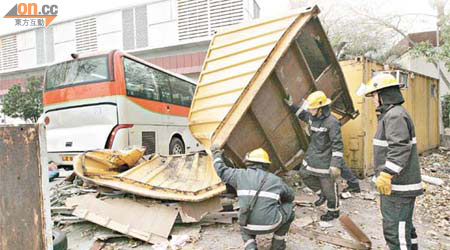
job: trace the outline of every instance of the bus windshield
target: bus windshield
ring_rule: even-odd
[[[106,55],[95,57],[85,58],[69,61],[53,65],[48,68],[46,75],[46,83],[45,85],[47,90],[62,88],[72,85],[84,84],[98,82],[109,81],[109,75],[108,58]]]

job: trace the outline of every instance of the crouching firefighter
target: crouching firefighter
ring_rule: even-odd
[[[271,249],[276,250],[281,250],[286,248],[286,244],[285,239],[291,223],[295,217],[293,202],[295,195],[294,191],[284,183],[280,177],[268,172],[271,163],[268,155],[266,151],[260,148],[246,154],[245,159],[246,169],[237,169],[226,166],[223,160],[223,151],[213,145],[211,149],[214,159],[214,167],[219,177],[226,183],[230,185],[237,190],[238,200],[240,209],[239,214],[239,222],[245,250],[252,250],[257,249],[256,240],[256,235],[273,233]]]
[[[386,242],[391,250],[418,249],[417,236],[412,220],[416,197],[423,194],[419,161],[416,142],[415,127],[409,114],[402,105],[404,101],[398,82],[391,74],[379,73],[366,85],[362,85],[357,94],[372,98],[378,117],[377,129],[373,140],[374,158],[374,164],[377,177],[375,183],[380,195],[380,204],[383,221],[383,231]]]
[[[300,169],[300,174],[306,186],[307,186],[319,195],[319,199],[315,203],[316,207],[327,201],[327,213],[319,217],[323,221],[329,221],[339,217],[339,203],[338,188],[335,179],[341,174],[340,167],[345,165],[343,158],[343,147],[340,122],[331,114],[330,108],[331,100],[321,91],[317,91],[310,94],[307,99],[300,108],[293,104],[290,97],[286,102],[299,118],[309,124],[310,136],[310,142],[303,162],[303,166]]]

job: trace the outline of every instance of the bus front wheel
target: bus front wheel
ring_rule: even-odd
[[[169,153],[170,155],[183,154],[185,153],[184,143],[183,142],[180,138],[174,137],[171,141],[169,147]]]

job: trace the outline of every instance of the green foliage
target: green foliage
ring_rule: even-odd
[[[440,43],[438,47],[434,47],[429,41],[419,43],[414,46],[412,51],[414,56],[418,57],[423,55],[428,61],[433,63],[437,63],[441,61],[445,63],[447,70],[450,71],[450,17],[447,16],[443,21],[440,27],[440,31],[439,36]]]
[[[443,96],[442,101],[442,111],[444,127],[447,128],[449,128],[450,126],[450,94],[446,94],[448,95]]]
[[[42,96],[43,91],[42,86],[42,77],[30,77],[27,82],[24,91],[21,86],[17,84],[9,88],[8,92],[3,99],[3,103],[2,112],[11,117],[16,118],[21,118],[26,121],[37,122],[38,118],[39,118],[43,111]]]

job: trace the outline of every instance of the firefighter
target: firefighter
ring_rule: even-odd
[[[357,94],[371,97],[376,108],[378,119],[377,129],[373,140],[374,156],[374,165],[376,169],[376,187],[380,193],[380,204],[383,221],[383,231],[386,242],[391,250],[418,249],[416,231],[412,221],[416,197],[423,194],[420,169],[416,141],[415,128],[411,117],[402,105],[404,101],[398,82],[390,73],[379,73],[371,79],[367,85],[362,85]]]
[[[339,217],[339,205],[338,188],[335,179],[341,174],[340,167],[345,166],[343,158],[343,143],[342,143],[340,122],[331,114],[330,108],[331,100],[321,91],[317,91],[310,94],[304,104],[300,108],[293,104],[290,97],[286,101],[292,111],[302,120],[309,124],[310,134],[310,141],[302,167],[299,170],[305,184],[311,189],[319,195],[319,199],[315,202],[316,207],[327,201],[327,213],[319,217],[323,221],[329,221]]]
[[[295,195],[294,191],[284,183],[280,177],[268,172],[271,163],[267,152],[261,148],[252,151],[246,154],[245,161],[246,169],[231,168],[225,165],[223,158],[223,151],[214,145],[211,148],[214,159],[214,167],[218,175],[223,181],[236,189],[239,201],[239,223],[241,226],[241,232],[245,250],[257,249],[256,240],[256,235],[263,234],[273,233],[271,249],[276,250],[281,250],[286,248],[285,239],[291,223],[295,217],[295,213],[293,202]]]

